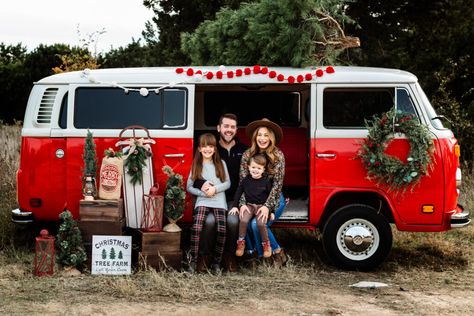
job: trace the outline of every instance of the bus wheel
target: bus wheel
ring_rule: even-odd
[[[330,216],[323,229],[322,237],[324,249],[328,258],[335,266],[346,269],[357,270],[370,270],[375,268],[381,264],[387,257],[392,247],[392,234],[390,226],[385,217],[370,206],[357,204],[345,206],[339,209]]]

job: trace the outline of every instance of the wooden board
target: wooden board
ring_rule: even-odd
[[[123,200],[119,199],[120,200],[99,200],[89,201],[81,200],[79,212],[81,221],[120,221],[124,217]]]
[[[133,228],[140,228],[143,214],[143,198],[144,194],[148,194],[154,182],[153,177],[151,157],[148,157],[142,170],[143,176],[143,180],[142,184],[136,183],[134,186],[131,182],[131,176],[127,172],[128,170],[124,163],[124,174],[123,187],[124,205],[126,221],[126,226]]]
[[[92,235],[115,235],[119,236],[123,234],[124,220],[124,219],[118,221],[81,221],[83,220],[78,221],[78,225],[81,232],[84,243],[92,243]]]

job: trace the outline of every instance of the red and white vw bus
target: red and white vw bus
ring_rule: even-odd
[[[275,226],[319,229],[322,234],[323,245],[330,259],[338,266],[359,269],[374,268],[386,258],[392,246],[391,222],[399,231],[436,232],[464,226],[470,222],[469,213],[457,204],[461,180],[459,146],[451,131],[443,126],[413,74],[397,70],[351,67],[325,67],[310,69],[251,67],[221,67],[184,67],[87,70],[50,76],[35,83],[29,98],[22,131],[21,161],[17,175],[19,208],[12,212],[13,222],[56,221],[63,209],[68,209],[77,217],[81,197],[84,139],[88,129],[93,133],[98,155],[116,144],[121,130],[130,125],[145,126],[156,143],[152,145],[154,179],[164,189],[166,177],[161,170],[165,163],[186,178],[190,170],[196,137],[206,131],[215,132],[220,114],[234,112],[239,118],[239,138],[247,144],[244,128],[251,121],[266,117],[282,126],[284,135],[280,146],[286,158],[285,194],[291,199],[285,211]],[[433,168],[429,176],[424,176],[418,185],[402,194],[391,192],[367,178],[367,172],[360,160],[355,158],[360,148],[360,142],[368,135],[363,121],[394,107],[415,115],[429,129],[434,143]],[[390,144],[390,154],[403,158],[409,146],[406,138],[399,134]],[[189,202],[182,223],[191,222],[192,206]]]

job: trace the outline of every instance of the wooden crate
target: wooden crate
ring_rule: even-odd
[[[138,252],[138,266],[143,269],[151,267],[158,271],[167,269],[168,268],[172,268],[176,270],[181,270],[182,264],[183,255],[181,250],[176,251],[168,252],[159,252],[159,251],[155,254],[145,254],[141,252]]]
[[[180,270],[183,257],[183,253],[180,248],[181,240],[181,233],[155,232],[144,232],[138,229],[126,228],[125,235],[132,235],[133,245],[133,260],[139,268],[151,267],[157,270],[162,270],[168,267],[178,270]]]
[[[92,235],[108,235],[119,236],[123,234],[123,230],[125,222],[123,218],[119,221],[84,221],[82,220],[78,221],[78,226],[81,231],[84,244],[85,243],[92,243]]]
[[[97,200],[89,201],[81,200],[79,212],[81,221],[120,221],[124,216],[123,199],[117,200]]]
[[[162,253],[175,252],[180,250],[180,244],[181,236],[180,232],[176,233],[158,232],[145,232],[139,231],[139,236],[138,243],[141,245],[140,250],[143,254],[149,254],[156,255],[159,250]]]

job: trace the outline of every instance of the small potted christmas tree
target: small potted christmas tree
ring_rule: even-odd
[[[83,187],[82,189],[85,200],[93,200],[97,195],[96,177],[97,165],[97,160],[95,146],[92,133],[88,129],[87,134],[85,141],[83,156],[84,162],[83,177],[82,181],[83,183]]]
[[[166,225],[163,229],[163,231],[168,232],[177,232],[181,231],[180,227],[175,223],[183,216],[185,197],[185,191],[183,185],[183,177],[179,174],[174,173],[171,167],[166,165],[162,169],[164,173],[168,175],[168,179],[166,185],[164,196],[164,214],[168,219],[170,223]]]
[[[82,243],[82,237],[78,226],[71,213],[67,210],[66,210],[59,215],[62,222],[59,228],[56,240],[56,247],[58,251],[57,261],[68,273],[73,275],[77,273],[78,270],[82,269],[84,262],[88,259]]]

